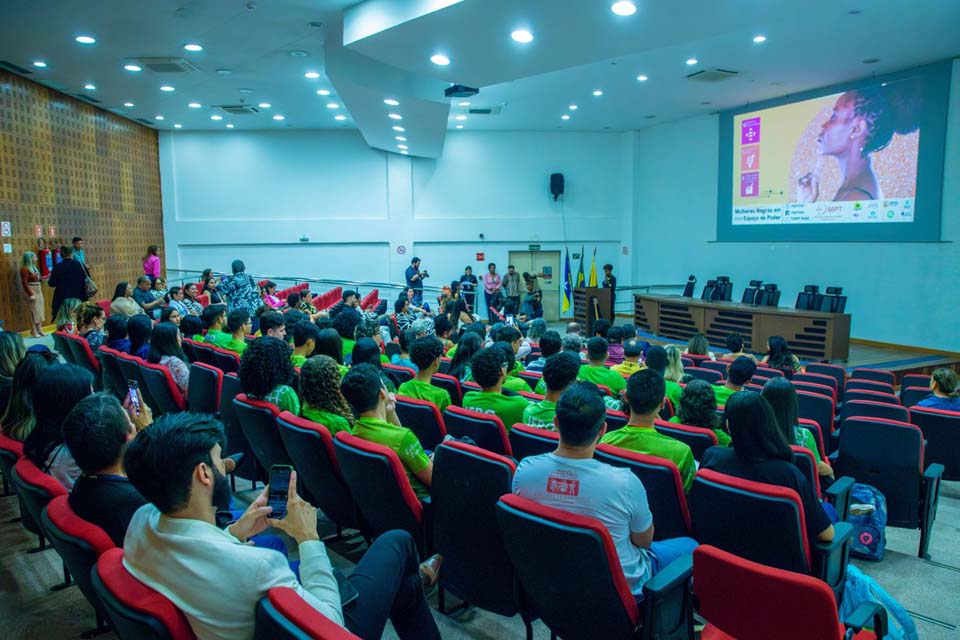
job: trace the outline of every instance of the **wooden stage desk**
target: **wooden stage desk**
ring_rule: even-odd
[[[658,336],[685,341],[696,333],[705,333],[711,345],[723,347],[728,333],[737,332],[743,336],[746,349],[756,353],[766,353],[768,337],[779,335],[786,339],[792,352],[802,359],[819,360],[847,360],[849,355],[850,315],[815,311],[806,311],[780,307],[770,307],[723,301],[707,301],[674,295],[654,295],[634,294],[634,320],[638,328]]]

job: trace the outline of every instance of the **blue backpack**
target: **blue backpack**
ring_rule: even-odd
[[[852,525],[854,533],[850,552],[853,556],[864,559],[878,561],[883,559],[885,548],[885,529],[887,521],[887,510],[885,497],[877,488],[866,484],[857,483],[852,486],[847,522]]]
[[[887,611],[888,623],[888,633],[884,640],[919,640],[918,633],[914,622],[902,605],[885,591],[874,579],[863,573],[853,564],[848,564],[843,594],[838,613],[841,620],[847,619],[861,605],[868,602],[880,604]]]

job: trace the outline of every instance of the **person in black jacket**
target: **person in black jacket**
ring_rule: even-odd
[[[66,245],[60,248],[60,254],[63,260],[53,268],[48,280],[48,285],[55,288],[52,305],[52,318],[56,316],[63,301],[69,298],[75,298],[85,302],[87,299],[85,284],[86,278],[86,270],[82,264],[73,259],[73,247]]]

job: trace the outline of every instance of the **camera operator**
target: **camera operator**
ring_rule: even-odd
[[[425,278],[429,277],[429,273],[425,270],[422,271],[419,269],[421,262],[418,257],[411,258],[411,265],[406,269],[405,276],[407,286],[412,289],[414,294],[413,301],[415,305],[419,306],[422,304],[423,282]]]

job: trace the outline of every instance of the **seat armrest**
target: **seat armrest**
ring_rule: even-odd
[[[855,482],[854,478],[848,476],[844,476],[839,478],[825,491],[825,495],[828,502],[835,507],[841,522],[846,522],[850,500],[850,493]]]
[[[829,462],[831,466],[835,469],[839,461],[839,452],[838,450],[828,455]]]
[[[647,581],[643,586],[644,597],[656,596],[673,590],[685,584],[693,575],[693,560],[692,555],[685,555],[676,559]]]
[[[937,463],[931,463],[926,469],[923,474],[924,481],[928,482],[932,480],[939,480],[942,476],[945,470],[944,465]]]
[[[859,632],[865,628],[871,628],[874,633],[876,638],[881,639],[887,637],[888,627],[888,615],[886,609],[878,603],[870,602],[865,602],[858,607],[843,623],[846,628],[855,632]]]
[[[684,555],[672,562],[644,584],[643,591],[642,617],[645,636],[653,638],[692,638],[694,633],[692,600],[693,596],[691,585],[693,572],[693,555]]]
[[[843,522],[834,523],[834,539],[829,542],[817,542],[812,545],[812,563],[813,575],[824,581],[833,589],[839,600],[843,588],[849,556],[850,543],[853,537],[853,527],[849,523]]]

